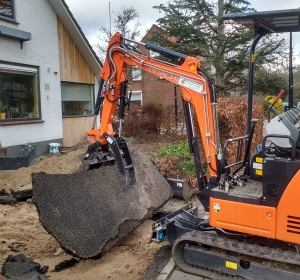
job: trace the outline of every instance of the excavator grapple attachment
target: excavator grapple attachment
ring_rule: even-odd
[[[135,175],[134,168],[127,144],[123,137],[113,137],[104,132],[104,136],[107,141],[107,145],[100,145],[99,141],[89,145],[85,158],[84,162],[86,166],[86,170],[97,168],[99,168],[117,163],[118,168],[121,179],[121,187],[123,190],[126,186],[135,184],[136,180]]]
[[[128,183],[128,179],[126,175],[127,171],[128,172],[131,185],[135,184],[136,180],[135,175],[134,168],[131,157],[129,152],[128,147],[124,138],[120,137],[115,138],[105,133],[104,136],[106,139],[115,157],[118,167],[122,181],[121,188],[125,188]]]

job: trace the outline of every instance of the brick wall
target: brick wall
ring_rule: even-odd
[[[174,105],[175,101],[174,96],[175,96],[174,91],[174,84],[158,77],[148,72],[144,71],[142,73],[142,81],[132,81],[132,90],[135,91],[141,90],[143,97],[143,104],[148,103],[157,103],[166,106]],[[182,99],[181,90],[178,86],[176,90],[177,94],[177,100],[178,106],[182,106],[181,97]],[[150,56],[150,51],[146,49],[142,46],[139,46],[139,49],[143,55]],[[145,36],[142,41],[146,43],[150,36],[151,38],[151,29]],[[151,27],[154,28],[156,27]]]
[[[0,25],[6,26],[31,33],[31,41],[23,42],[23,49],[20,48],[20,42],[17,40],[1,37],[0,38],[1,49],[0,54],[0,60],[35,66],[39,66],[39,82],[41,105],[41,114],[43,123],[36,124],[5,126],[0,126],[0,139],[2,146],[7,147],[16,146],[30,142],[33,143],[47,141],[51,142],[52,139],[62,139],[63,136],[62,127],[61,96],[59,66],[59,56],[57,26],[57,19],[54,11],[47,0],[27,0],[25,1],[15,1],[15,6],[16,20],[18,24],[8,22],[0,19]],[[45,84],[49,84],[50,90],[45,90]],[[53,73],[54,68],[58,69],[58,74]],[[48,65],[52,71],[47,73]]]

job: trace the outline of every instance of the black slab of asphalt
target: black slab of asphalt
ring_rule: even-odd
[[[117,166],[110,166],[72,174],[72,175],[36,173],[32,174],[33,196],[33,201],[36,205],[42,225],[60,243],[61,247],[78,257],[85,259],[102,255],[107,252],[110,248],[144,221],[153,215],[172,195],[172,191],[169,185],[153,164],[141,150],[138,149],[131,153],[137,181],[135,185],[120,190],[120,178]]]
[[[3,264],[2,266],[1,273],[5,278],[7,280],[45,280],[48,278],[43,274],[47,272],[48,267],[42,267],[37,263],[28,258],[21,254],[19,254],[15,256],[9,256]],[[1,280],[1,275],[0,278]]]

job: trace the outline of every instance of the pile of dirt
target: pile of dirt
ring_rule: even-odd
[[[89,143],[82,143],[72,148],[65,153],[48,155],[49,154],[39,156],[35,158],[31,166],[25,168],[21,168],[17,170],[0,172],[0,189],[10,193],[10,188],[17,187],[24,185],[31,184],[31,174],[35,172],[45,172],[49,174],[69,174],[73,173],[78,169],[82,162],[83,156],[87,149]]]

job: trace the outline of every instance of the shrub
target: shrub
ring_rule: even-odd
[[[170,135],[175,134],[182,134],[185,126],[182,109],[178,111],[178,115],[176,117],[174,111],[174,106],[163,107],[162,105],[153,103],[149,103],[141,106],[135,105],[130,106],[130,111],[126,115],[124,120],[124,124],[123,131],[125,136],[142,137],[152,134],[159,134],[161,133]]]
[[[274,95],[272,95],[268,94],[264,99],[264,114],[266,118],[267,116],[268,108],[274,103],[274,99],[277,97]],[[283,113],[283,103],[282,99],[280,99],[275,103],[274,107],[277,111],[279,114]],[[274,117],[274,114],[272,113],[269,115],[272,117]]]
[[[135,105],[131,106],[129,111],[124,120],[124,134],[128,136],[139,136],[140,134],[151,133],[159,133],[161,126],[162,106],[155,104],[146,104],[142,106]]]

